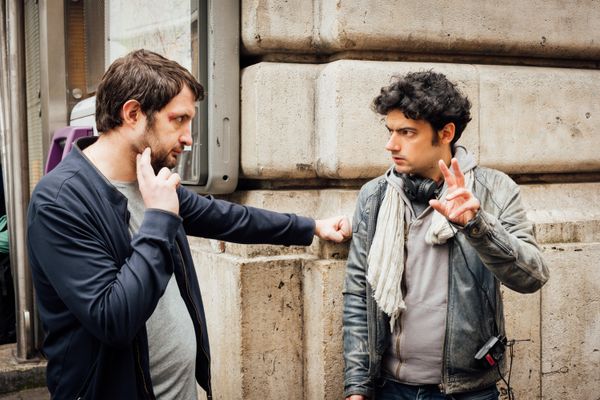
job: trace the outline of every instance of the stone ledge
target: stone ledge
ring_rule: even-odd
[[[394,0],[374,2],[364,0],[351,2],[331,1],[243,0],[241,4],[241,38],[244,49],[250,54],[259,55],[275,52],[329,54],[345,51],[384,51],[391,52],[476,55],[483,57],[491,56],[534,57],[562,59],[600,60],[600,37],[594,23],[600,19],[600,9],[593,0],[586,0],[575,3],[535,0],[525,3],[519,0],[482,4],[477,1],[442,3],[432,0],[405,0],[400,8]]]
[[[46,360],[40,360],[22,363],[18,363],[15,358],[14,354],[16,350],[16,344],[7,344],[5,345],[0,345],[0,394],[15,392],[28,389],[43,387],[46,385],[45,375],[46,367]]]
[[[569,184],[525,185],[520,187],[524,206],[528,211],[528,216],[535,224],[536,237],[539,243],[578,242],[590,243],[595,242],[600,242],[600,183],[575,183]]]
[[[540,184],[520,186],[523,203],[529,218],[535,225],[536,237],[539,243],[574,242],[600,242],[600,183],[570,183],[568,184]],[[290,212],[314,218],[321,218],[337,215],[353,216],[358,190],[342,189],[329,189],[325,190],[281,190],[277,191],[261,190],[237,192],[229,197],[233,202],[280,212]],[[308,256],[320,259],[344,259],[348,256],[349,243],[335,244],[315,238],[309,247],[297,246],[245,245],[190,237],[190,243],[193,248],[207,253],[222,254],[243,258],[290,256]]]

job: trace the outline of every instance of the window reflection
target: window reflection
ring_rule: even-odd
[[[179,63],[190,71],[206,88],[206,52],[201,52],[200,48],[206,45],[206,34],[201,34],[200,27],[206,25],[206,14],[199,15],[199,0],[106,0],[107,30],[107,60],[108,64],[131,51],[142,48],[156,52]],[[184,183],[197,185],[205,183],[207,178],[208,159],[206,146],[207,134],[207,116],[206,101],[197,106],[197,115],[192,122],[192,136],[194,144],[183,153],[175,170],[180,174]]]
[[[175,60],[193,73],[192,66],[192,9],[190,0],[107,0],[108,22],[108,64],[132,50],[142,48],[154,51],[168,58]]]

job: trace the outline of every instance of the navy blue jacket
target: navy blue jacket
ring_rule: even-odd
[[[155,308],[173,272],[194,324],[197,344],[196,377],[199,384],[210,394],[210,353],[202,301],[186,234],[241,243],[260,243],[309,245],[314,235],[314,220],[289,214],[281,214],[235,204],[196,194],[182,187],[178,189],[180,215],[148,208],[138,233],[132,238],[128,230],[129,218],[126,198],[95,169],[80,151],[96,138],[81,139],[71,153],[51,172],[40,181],[33,192],[28,213],[28,251],[40,315],[46,335],[43,350],[48,359],[47,384],[53,399],[154,399],[148,364],[148,348],[145,324]]]

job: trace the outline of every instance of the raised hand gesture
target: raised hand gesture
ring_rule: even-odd
[[[452,158],[451,163],[452,173],[441,159],[438,164],[447,185],[447,194],[445,198],[440,201],[436,199],[428,201],[431,207],[444,216],[450,221],[456,224],[463,226],[475,217],[480,207],[480,203],[478,199],[474,197],[473,193],[465,187],[465,178],[456,159]]]

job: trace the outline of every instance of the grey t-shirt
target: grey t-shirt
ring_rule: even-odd
[[[447,310],[448,278],[448,245],[428,245],[424,238],[431,224],[434,211],[427,203],[411,203],[406,196],[402,196],[405,206],[405,264],[402,282],[404,299],[406,308],[398,319],[394,332],[390,337],[382,365],[385,372],[400,382],[407,384],[439,384],[441,380],[445,326]],[[395,175],[393,180],[402,191],[403,180]]]
[[[149,363],[153,389],[157,399],[162,400],[197,399],[195,372],[196,341],[193,323],[186,306],[180,294],[176,279],[172,276],[153,313],[146,323],[149,349]],[[116,182],[111,182],[128,200],[128,210],[130,214],[129,229],[132,236],[138,231],[144,217],[145,206],[137,182]]]

